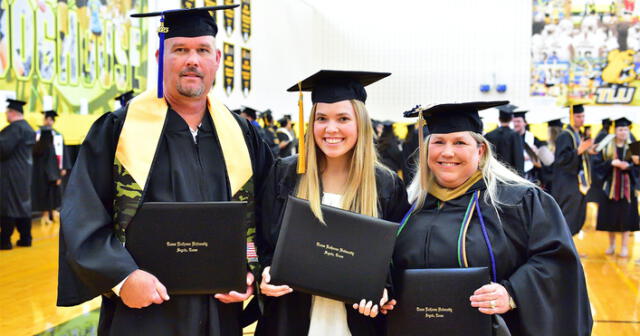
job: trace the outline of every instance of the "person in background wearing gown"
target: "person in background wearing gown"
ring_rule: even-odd
[[[543,165],[537,157],[539,148],[545,145],[545,142],[538,139],[529,129],[529,125],[526,119],[527,110],[515,110],[513,114],[513,121],[514,131],[521,136],[523,148],[524,166],[524,177],[528,180],[535,183],[539,183],[540,179],[540,171]]]
[[[591,169],[589,154],[593,153],[593,142],[591,138],[584,139],[579,132],[584,123],[584,107],[580,105],[572,105],[573,112],[570,123],[556,139],[554,158],[554,167],[552,195],[562,210],[567,224],[572,235],[579,233],[584,224],[586,217],[586,197],[591,181]]]
[[[622,236],[620,253],[620,257],[629,257],[628,245],[630,232],[639,230],[639,222],[638,207],[635,189],[638,183],[638,166],[640,162],[638,156],[632,154],[629,149],[630,139],[629,127],[631,123],[628,119],[623,117],[615,120],[615,138],[596,155],[594,161],[594,171],[602,182],[602,187],[605,197],[599,204],[596,230],[609,232],[609,246],[605,253],[612,256],[615,252],[616,233],[620,232]]]
[[[301,90],[312,91],[312,107],[305,140],[306,147],[300,150],[301,154],[277,160],[269,175],[262,197],[263,202],[261,224],[258,228],[258,248],[261,264],[265,267],[260,288],[262,293],[267,296],[264,311],[256,330],[256,335],[324,336],[369,335],[384,335],[384,320],[377,314],[393,308],[395,301],[387,302],[386,288],[379,302],[361,302],[352,307],[335,300],[294,291],[287,284],[278,286],[270,284],[270,267],[280,231],[280,217],[289,195],[309,200],[313,213],[322,221],[321,204],[333,206],[392,221],[398,222],[408,209],[405,186],[398,176],[378,162],[373,141],[373,131],[365,104],[367,95],[364,87],[389,75],[389,73],[372,73],[323,70],[301,82]],[[298,173],[299,159],[305,157],[306,152],[306,159],[301,165],[307,171]],[[298,84],[288,90],[297,92]],[[361,281],[367,281],[365,273]]]
[[[415,124],[408,124],[407,127],[407,134],[402,145],[403,167],[402,166],[403,174],[403,179],[406,184],[410,184],[415,174],[417,167],[417,159],[418,137],[418,131]]]
[[[61,215],[58,292],[58,306],[77,305],[101,295],[102,301],[98,329],[99,335],[219,335],[240,336],[242,332],[241,318],[242,303],[253,294],[254,274],[248,271],[246,292],[214,293],[198,295],[168,295],[165,286],[152,274],[140,269],[124,246],[128,224],[142,202],[160,202],[247,201],[250,207],[260,208],[259,199],[254,197],[273,161],[270,151],[250,124],[226,108],[212,93],[211,87],[222,56],[215,44],[217,27],[208,10],[237,8],[233,5],[164,12],[164,26],[160,41],[164,40],[164,53],[157,52],[160,78],[159,88],[146,90],[115,112],[103,114],[94,124],[86,137],[70,178],[68,189],[63,199]],[[252,272],[260,274],[254,249],[255,221],[251,214],[243,225],[247,225],[247,261]]]
[[[33,167],[32,196],[32,211],[42,211],[41,223],[46,224],[51,224],[55,218],[59,218],[56,213],[61,203],[62,191],[61,189],[62,177],[67,173],[63,166],[64,160],[64,142],[61,134],[55,131],[53,127],[56,118],[58,114],[52,110],[42,112],[44,115],[43,125],[36,133],[36,143],[33,149],[34,162]]]
[[[499,121],[500,123],[498,127],[485,135],[486,139],[493,145],[494,151],[496,158],[510,168],[517,172],[518,174],[523,175],[524,159],[523,152],[524,154],[523,144],[521,138],[518,133],[511,129],[509,125],[513,118],[513,112],[517,107],[511,104],[497,107],[499,111]]]
[[[552,157],[555,151],[555,146],[556,140],[562,131],[564,125],[563,124],[560,117],[560,119],[555,119],[547,121],[547,130],[548,138],[546,146]],[[554,170],[553,167],[554,157],[552,160],[543,165],[540,171],[540,176],[541,186],[545,192],[551,194],[552,190],[552,186],[553,174]]]
[[[383,164],[394,172],[398,172],[402,170],[403,166],[403,161],[400,142],[394,132],[393,122],[389,121],[385,121],[383,124],[383,130],[376,144],[376,148],[382,164]]]
[[[8,105],[6,111],[6,117],[9,125],[0,131],[0,180],[0,250],[11,250],[13,246],[10,239],[15,227],[21,235],[16,244],[24,247],[31,246],[32,241],[31,232],[31,189],[33,160],[32,155],[32,149],[35,142],[35,133],[29,124],[24,120],[23,107],[27,102],[13,99],[7,99]]]
[[[296,152],[297,143],[293,129],[291,120],[286,118],[281,118],[278,122],[281,127],[277,129],[276,133],[279,144],[279,149],[278,158],[285,158],[295,154]]]
[[[431,133],[420,147],[419,171],[408,189],[411,212],[401,223],[393,257],[393,273],[395,277],[405,269],[440,268],[488,267],[493,281],[469,294],[469,304],[483,314],[495,315],[495,322],[502,322],[500,331],[504,331],[505,324],[512,335],[536,335],[555,336],[590,335],[593,323],[583,270],[579,258],[559,207],[552,197],[533,184],[514,173],[496,159],[487,140],[481,134],[483,128],[477,110],[503,105],[506,101],[435,105],[423,112]],[[405,114],[412,118],[416,114]]]

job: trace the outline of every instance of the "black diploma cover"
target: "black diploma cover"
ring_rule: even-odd
[[[460,336],[464,335],[485,336],[490,336],[492,332],[491,316],[479,312],[477,308],[472,307],[469,298],[475,290],[490,282],[488,267],[476,268],[428,269],[408,269],[395,278],[397,290],[397,304],[394,310],[389,312],[387,336],[408,336],[417,335],[424,336],[437,335]]]
[[[271,268],[272,284],[287,284],[296,290],[349,303],[359,302],[363,299],[379,302],[386,282],[398,224],[375,218],[328,206],[321,206],[326,225],[321,223],[312,212],[307,201],[290,196],[282,217],[282,225]]]
[[[170,294],[201,294],[226,293],[232,290],[246,292],[246,227],[245,222],[246,202],[149,202],[143,204],[127,228],[126,235],[126,247],[140,268],[156,276],[166,287]]]

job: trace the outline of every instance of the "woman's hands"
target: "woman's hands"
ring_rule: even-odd
[[[270,265],[263,270],[262,276],[262,280],[260,285],[260,289],[263,294],[274,297],[279,297],[292,292],[293,289],[286,285],[277,286],[269,284],[270,280]]]
[[[483,286],[474,292],[470,299],[472,308],[473,307],[479,308],[480,312],[488,315],[497,314],[502,314],[510,310],[511,310],[510,297],[505,287],[497,283],[492,283]]]
[[[372,318],[375,318],[380,311],[383,314],[387,314],[389,310],[393,310],[396,303],[396,299],[389,301],[388,298],[388,293],[386,287],[383,292],[383,295],[379,303],[374,305],[372,301],[365,302],[367,301],[363,298],[360,303],[353,304],[353,308],[359,312],[359,313]]]

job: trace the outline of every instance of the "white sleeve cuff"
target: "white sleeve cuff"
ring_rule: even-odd
[[[120,292],[122,287],[124,283],[128,278],[130,276],[128,276],[124,279],[114,287],[112,289],[114,293],[118,296],[120,296]]]

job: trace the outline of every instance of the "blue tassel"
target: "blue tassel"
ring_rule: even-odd
[[[157,97],[162,99],[163,95],[163,63],[164,47],[165,33],[164,20],[164,16],[160,17],[159,40],[159,51],[158,66],[157,89]]]

